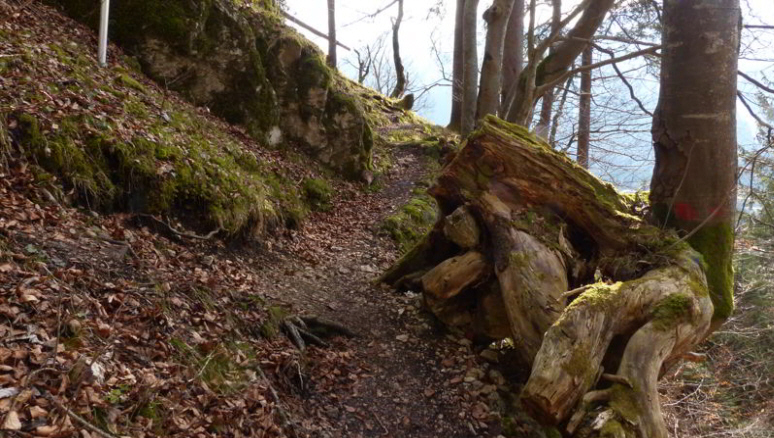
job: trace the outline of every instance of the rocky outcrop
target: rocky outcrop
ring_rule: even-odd
[[[349,88],[348,81],[326,66],[321,52],[311,43],[284,24],[271,0],[263,0],[240,6],[232,0],[170,0],[164,1],[121,0],[112,2],[110,38],[129,54],[135,57],[146,74],[171,90],[176,91],[195,104],[208,107],[213,113],[232,123],[244,126],[252,136],[272,146],[294,143],[311,156],[350,178],[357,178],[371,166],[372,133],[365,112]],[[99,2],[88,0],[45,0],[60,7],[70,16],[93,27],[97,26]]]

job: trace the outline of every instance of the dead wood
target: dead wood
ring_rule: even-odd
[[[705,269],[698,253],[675,235],[652,226],[635,213],[635,200],[623,195],[518,126],[488,116],[478,131],[474,132],[452,162],[447,165],[430,191],[438,202],[442,215],[428,235],[381,278],[392,285],[422,290],[428,308],[447,325],[460,326],[493,339],[511,337],[526,363],[532,364],[532,372],[522,394],[522,403],[538,421],[561,427],[571,436],[601,436],[613,429],[634,437],[666,438],[655,385],[663,369],[687,353],[708,334],[713,307],[708,296]]]

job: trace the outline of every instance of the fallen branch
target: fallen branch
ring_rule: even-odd
[[[45,393],[44,397],[48,400],[53,403],[56,408],[69,416],[88,430],[104,438],[119,438],[119,436],[105,431],[89,422],[85,419],[66,407],[53,396],[49,393]]]
[[[141,217],[146,217],[151,219],[161,224],[166,226],[170,231],[179,236],[193,239],[202,240],[209,240],[221,231],[223,230],[220,226],[206,235],[202,236],[196,234],[190,233],[182,232],[176,229],[169,223],[155,217],[155,216],[148,214],[137,214]]]
[[[282,404],[278,394],[268,378],[259,364],[257,364],[256,369],[261,378],[264,380],[275,403],[277,412],[280,418],[281,426],[288,431],[290,436],[294,438],[298,437],[295,426],[285,411],[282,407]]]

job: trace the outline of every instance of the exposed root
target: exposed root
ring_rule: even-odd
[[[357,336],[352,330],[340,324],[324,320],[318,317],[308,317],[292,316],[284,319],[281,323],[281,327],[283,331],[297,348],[303,352],[308,344],[325,348],[330,346],[323,338],[338,336],[353,337]]]

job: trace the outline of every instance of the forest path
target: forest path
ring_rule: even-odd
[[[357,189],[340,191],[331,212],[316,213],[306,221],[304,228],[290,238],[277,241],[268,252],[261,256],[258,268],[267,295],[275,302],[290,305],[294,313],[315,315],[342,323],[360,335],[352,339],[338,339],[330,349],[310,349],[308,355],[309,375],[303,389],[296,378],[297,407],[303,410],[302,430],[310,431],[312,436],[469,437],[498,436],[500,427],[491,410],[498,402],[497,389],[507,390],[503,377],[472,351],[469,341],[445,334],[421,308],[420,296],[410,292],[400,293],[373,282],[399,255],[391,239],[378,233],[382,220],[409,200],[411,191],[426,173],[425,156],[409,147],[396,147],[393,153],[394,165],[381,190],[372,193]]]

